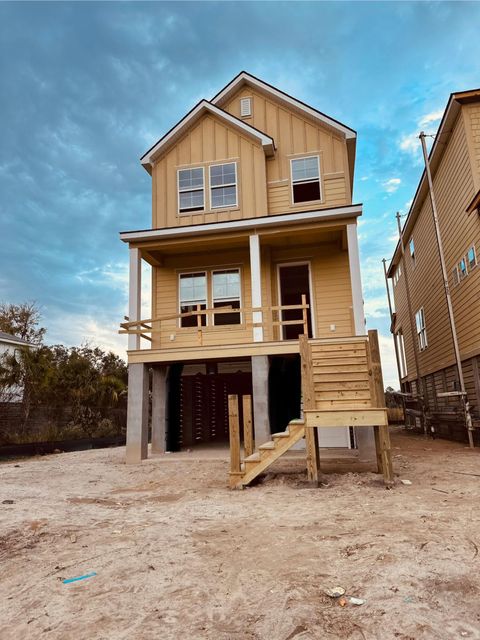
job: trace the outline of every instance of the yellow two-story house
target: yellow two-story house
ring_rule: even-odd
[[[228,441],[227,395],[252,394],[256,443],[264,442],[301,413],[299,334],[305,334],[341,351],[344,339],[365,334],[365,327],[356,223],[363,206],[352,203],[356,140],[356,131],[244,71],[210,100],[202,100],[144,154],[140,161],[152,178],[152,228],[121,232],[121,240],[130,246],[130,292],[128,321],[121,326],[128,335],[129,388],[127,460],[137,461],[147,455],[148,392],[151,367],[152,449],[159,452],[205,443]],[[371,433],[356,434],[345,426],[329,429],[321,444],[329,447],[357,448],[365,459],[373,454]],[[141,260],[152,265],[152,318],[141,319]],[[367,405],[368,389],[347,360],[341,385],[351,383],[357,406]],[[325,398],[342,399],[343,387],[325,380]]]

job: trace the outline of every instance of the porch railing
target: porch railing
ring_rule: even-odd
[[[293,305],[279,305],[268,307],[246,307],[236,308],[231,305],[221,307],[202,309],[200,304],[192,311],[175,314],[171,314],[148,319],[130,320],[126,318],[126,322],[120,323],[120,334],[138,335],[151,343],[155,337],[156,346],[161,347],[161,334],[168,331],[178,330],[185,331],[189,329],[196,332],[197,336],[198,346],[203,346],[204,332],[208,332],[213,328],[202,324],[202,316],[213,317],[217,314],[232,313],[239,314],[243,320],[238,324],[225,326],[224,328],[241,330],[252,329],[252,340],[253,338],[253,329],[259,327],[264,329],[263,341],[274,341],[273,328],[278,327],[281,334],[284,327],[296,326],[300,329],[298,333],[308,335],[308,311],[310,307],[306,300],[306,295],[301,295],[301,304]],[[303,316],[299,319],[287,320],[283,319],[284,312],[301,310]],[[180,327],[179,322],[182,318],[196,317],[196,326],[186,327]],[[258,312],[262,312],[262,322],[254,322],[253,317]],[[166,322],[171,323],[167,327],[161,325]],[[265,331],[267,329],[269,338],[266,340]],[[222,325],[214,325],[218,330]],[[175,320],[175,326],[172,326],[171,322]]]

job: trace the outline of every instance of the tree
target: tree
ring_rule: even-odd
[[[0,303],[0,331],[13,335],[30,343],[38,345],[42,344],[46,329],[38,326],[41,318],[40,312],[35,302],[27,302],[19,304]]]

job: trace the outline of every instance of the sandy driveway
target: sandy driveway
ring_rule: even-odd
[[[480,450],[470,451],[462,445],[396,433],[393,437],[395,472],[412,483],[385,490],[379,477],[372,473],[326,474],[320,490],[307,487],[301,459],[281,461],[264,483],[244,491],[230,491],[226,488],[227,460],[193,462],[168,456],[131,467],[123,465],[124,449],[71,453],[0,464],[0,640],[174,639],[251,640],[362,639],[399,640],[480,638],[480,477],[452,472],[480,473]],[[367,602],[361,606],[341,605],[324,594],[324,588],[338,585]],[[61,580],[90,572],[98,575],[77,583],[63,584]]]

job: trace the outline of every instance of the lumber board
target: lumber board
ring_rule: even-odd
[[[334,409],[316,410],[307,410],[304,412],[305,418],[305,425],[307,429],[318,427],[321,428],[338,427],[388,425],[387,409],[383,408],[363,408],[355,409],[347,408],[343,409],[339,408]]]

